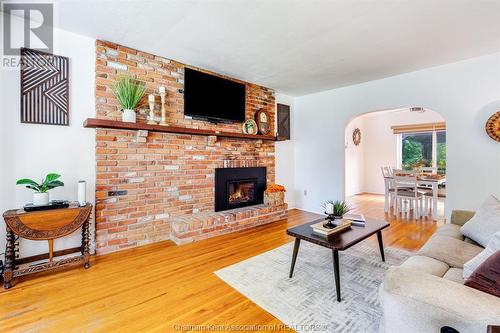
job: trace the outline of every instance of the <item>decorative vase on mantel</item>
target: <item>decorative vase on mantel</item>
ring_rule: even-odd
[[[122,109],[122,121],[127,122],[136,123],[136,114],[135,110],[145,93],[146,89],[145,85],[139,81],[131,77],[122,77],[116,82],[114,87],[113,92],[119,103]]]
[[[135,110],[131,109],[123,109],[122,114],[122,121],[124,122],[128,122],[135,123],[136,121],[136,114]]]

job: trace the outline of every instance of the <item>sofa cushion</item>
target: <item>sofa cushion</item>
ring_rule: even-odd
[[[465,285],[485,292],[495,296],[500,297],[500,249],[490,256],[474,271],[470,277],[465,283]]]
[[[477,211],[473,217],[461,227],[462,234],[470,238],[485,248],[493,234],[500,231],[500,202],[495,196],[490,196]]]
[[[463,268],[464,263],[468,261],[480,253],[484,249],[479,246],[467,243],[458,239],[453,238],[436,234],[431,237],[428,241],[417,253],[418,255],[427,256],[443,262],[452,267],[459,268]]]
[[[410,268],[440,277],[441,277],[449,270],[449,266],[444,262],[425,256],[415,255],[410,257],[405,261],[401,265],[401,267]]]
[[[463,273],[463,269],[457,268],[451,268],[444,274],[443,278],[448,280],[456,282],[462,284],[464,284]]]
[[[465,263],[464,264],[463,278],[468,279],[472,272],[476,270],[486,259],[492,255],[497,251],[500,250],[500,231],[493,235],[488,244],[486,248],[476,256],[470,260]]]
[[[460,226],[459,225],[451,224],[444,224],[438,228],[435,234],[437,234],[454,238],[461,240],[464,240],[464,237],[460,230]]]

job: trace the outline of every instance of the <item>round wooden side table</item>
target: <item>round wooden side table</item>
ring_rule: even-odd
[[[31,212],[27,212],[22,209],[12,210],[6,211],[3,215],[6,225],[6,236],[7,240],[5,256],[5,269],[3,275],[5,289],[9,289],[13,278],[62,267],[77,262],[83,261],[85,269],[90,268],[89,259],[89,220],[92,209],[92,205],[89,203],[81,207],[74,202],[67,208]],[[39,241],[44,240],[48,241],[49,250],[48,257],[49,261],[31,265],[20,265],[17,268],[18,259],[16,259],[17,245],[15,241],[15,235],[26,239]],[[80,251],[82,255],[57,260],[53,260],[54,255],[53,246],[54,239],[61,238],[74,232],[82,226],[82,241]],[[25,262],[31,262],[28,260],[18,260]]]

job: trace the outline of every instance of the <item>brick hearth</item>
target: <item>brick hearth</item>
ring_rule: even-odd
[[[167,239],[198,240],[206,237],[276,220],[279,215],[282,219],[286,207],[274,208],[275,212],[270,213],[269,208],[259,207],[241,215],[230,213],[224,216],[241,216],[241,220],[227,217],[228,221],[216,226],[217,230],[210,230],[209,224],[212,218],[205,220],[205,216],[213,216],[214,202],[214,169],[222,167],[225,159],[254,160],[256,166],[267,166],[267,183],[273,183],[275,176],[275,142],[256,140],[246,140],[205,136],[126,130],[96,129],[96,242],[98,254],[105,253]],[[165,86],[167,91],[167,121],[169,125],[241,133],[241,124],[215,124],[183,118],[183,79],[184,65],[174,61],[107,42],[96,41],[96,117],[100,119],[120,120],[121,116],[118,104],[112,92],[113,85],[121,75],[133,76],[146,84],[147,94],[152,93],[160,86]],[[256,110],[266,108],[275,119],[275,96],[273,90],[245,82],[247,95],[246,104],[246,118],[253,118]],[[174,230],[183,218],[204,221],[199,228],[191,227],[190,232],[197,232],[187,237],[182,226]],[[147,111],[147,97],[138,111],[138,122],[145,122]],[[158,97],[156,108],[160,107]]]
[[[236,231],[242,230],[280,220],[287,218],[287,204],[269,207],[264,205],[260,205],[236,209],[215,213],[211,212],[192,215],[185,215],[171,220],[171,234],[170,239],[174,241],[178,245],[209,238]]]

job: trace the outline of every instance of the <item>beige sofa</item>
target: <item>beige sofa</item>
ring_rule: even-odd
[[[437,333],[442,326],[450,326],[463,333],[486,333],[487,324],[500,324],[500,298],[466,286],[462,277],[463,264],[478,254],[484,249],[461,234],[460,227],[473,216],[474,212],[462,211],[453,211],[451,218],[451,223],[441,226],[422,248],[414,255],[399,266],[389,268],[380,289],[380,298],[384,313],[381,322],[380,331],[389,333],[400,332]]]

